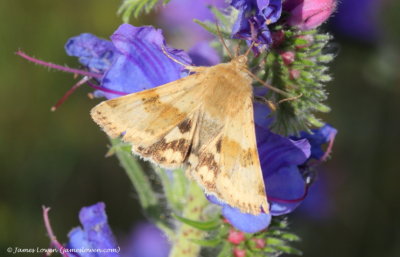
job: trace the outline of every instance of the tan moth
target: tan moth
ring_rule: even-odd
[[[178,80],[150,89],[102,102],[91,110],[92,119],[112,138],[123,136],[122,140],[131,144],[133,153],[162,167],[172,169],[183,166],[187,168],[187,175],[199,183],[206,193],[214,195],[231,206],[238,208],[243,212],[254,214],[259,214],[262,210],[267,214],[269,210],[263,179],[257,148],[253,112],[253,100],[252,85],[253,79],[260,80],[247,69],[247,55],[250,49],[245,54],[234,57],[230,62],[208,67],[184,66],[193,74]]]

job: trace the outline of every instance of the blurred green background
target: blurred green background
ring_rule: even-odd
[[[122,21],[115,13],[121,0],[52,1],[48,0],[1,0],[0,5],[0,104],[1,108],[0,145],[0,256],[8,256],[5,249],[9,246],[27,248],[46,247],[50,244],[43,225],[41,205],[51,206],[50,218],[56,234],[61,242],[66,242],[68,231],[79,224],[77,215],[81,207],[101,201],[106,202],[110,225],[119,239],[123,239],[143,216],[137,203],[135,194],[130,182],[114,157],[105,158],[108,141],[106,137],[90,119],[88,110],[99,101],[88,99],[87,95],[91,90],[86,87],[80,89],[55,113],[50,112],[50,108],[69,88],[74,82],[73,75],[52,71],[29,63],[14,54],[16,50],[21,49],[41,59],[74,67],[78,66],[77,60],[65,54],[63,47],[69,37],[85,32],[90,32],[107,39]],[[302,237],[302,242],[297,245],[309,257],[345,257],[400,256],[400,150],[400,121],[399,117],[400,105],[400,34],[399,1],[385,1],[384,6],[378,21],[381,31],[380,39],[373,43],[338,36],[333,46],[339,50],[337,59],[331,64],[334,81],[327,86],[331,96],[328,102],[334,111],[322,117],[339,130],[332,159],[323,168],[329,211],[322,218],[307,214],[307,209],[291,216],[292,229]],[[144,21],[132,21],[136,26]]]

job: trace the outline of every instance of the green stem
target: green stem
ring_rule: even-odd
[[[203,239],[206,233],[181,222],[176,231],[176,235],[173,239],[172,244],[172,248],[169,257],[198,257],[201,247],[201,246],[193,241]],[[202,220],[202,214],[204,209],[209,203],[205,197],[202,189],[198,186],[196,182],[190,181],[187,188],[186,203],[183,209],[182,216],[185,218],[192,220]]]
[[[162,215],[162,211],[157,197],[151,186],[151,184],[148,178],[137,159],[133,156],[131,152],[130,147],[123,143],[118,139],[111,139],[112,147],[110,152],[115,153],[121,164],[131,181],[138,195],[140,204],[148,217],[150,219],[168,236],[172,236],[173,232],[168,226],[165,220],[163,220],[164,215]]]

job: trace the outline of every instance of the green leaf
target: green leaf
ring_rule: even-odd
[[[204,222],[200,221],[191,220],[183,217],[181,217],[175,214],[172,215],[178,220],[188,225],[200,230],[205,231],[209,231],[214,230],[220,227],[221,225],[221,221],[218,219]]]
[[[298,241],[301,239],[298,236],[292,233],[291,233],[285,232],[287,233],[283,233],[281,236],[282,239],[289,241]]]
[[[203,22],[199,20],[195,19],[193,21],[201,26],[206,30],[211,33],[218,36],[218,31],[216,27],[215,23],[209,22]],[[221,37],[227,39],[231,39],[230,34],[230,32],[220,27],[219,30],[220,28]]]
[[[164,5],[170,2],[170,0],[124,0],[118,11],[118,14],[122,15],[122,18],[125,23],[128,23],[132,14],[134,18],[140,17],[138,16],[143,13],[143,12],[148,13],[151,11],[158,2],[162,2]]]
[[[302,255],[302,252],[299,250],[295,248],[285,245],[278,245],[274,247],[276,249],[283,252],[284,253],[298,255]]]
[[[222,248],[217,257],[231,257],[232,255],[232,250],[231,243],[230,245],[227,241],[223,244]]]
[[[214,238],[216,239],[202,240],[198,240],[192,239],[191,241],[204,247],[216,247],[222,243],[222,239],[220,238]]]
[[[305,39],[301,38],[296,38],[294,41],[294,45],[301,46],[309,44],[309,41]]]

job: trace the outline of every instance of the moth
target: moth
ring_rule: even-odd
[[[214,195],[231,206],[238,208],[245,213],[258,214],[262,212],[269,213],[269,208],[257,149],[253,113],[253,100],[252,85],[253,79],[259,79],[247,69],[247,55],[250,49],[245,54],[234,57],[230,62],[208,67],[184,66],[192,74],[178,80],[150,89],[102,102],[91,110],[91,115],[94,121],[112,138],[119,137],[131,144],[133,153],[164,168],[171,169],[185,166],[189,177],[198,182],[207,194]]]

